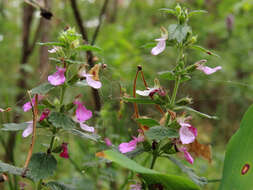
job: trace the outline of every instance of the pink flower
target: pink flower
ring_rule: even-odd
[[[29,124],[28,125],[26,129],[24,130],[22,134],[23,138],[25,138],[29,136],[31,133],[32,135],[33,129],[33,121],[29,121],[25,123]]]
[[[87,84],[93,88],[97,89],[101,88],[102,85],[101,82],[93,79],[93,75],[91,74],[87,74],[85,71],[84,73],[83,71],[82,76],[87,78],[86,79]]]
[[[179,124],[181,127],[179,131],[180,141],[181,139],[182,144],[188,144],[192,143],[195,139],[197,135],[197,130],[196,128],[192,126],[188,123],[185,122],[185,118],[179,118],[178,120]]]
[[[0,107],[0,112],[4,112],[5,110],[1,108]]]
[[[76,100],[75,99],[74,104],[77,105],[76,114],[75,118],[74,119],[75,121],[79,123],[81,128],[86,131],[94,133],[95,131],[94,127],[90,126],[87,126],[89,125],[82,123],[88,120],[92,117],[92,113],[91,111],[86,109],[86,108],[80,101]]]
[[[107,146],[112,146],[112,143],[109,138],[105,138],[104,140]]]
[[[46,110],[45,108],[41,115],[39,121],[42,121],[48,117],[50,113],[50,110],[46,108]]]
[[[91,111],[86,109],[86,108],[79,100],[75,100],[74,103],[76,105],[77,105],[76,113],[76,117],[79,122],[84,122],[92,117],[92,113]]]
[[[57,53],[55,52],[59,51],[60,47],[56,46],[55,46],[51,49],[47,51],[50,53]]]
[[[33,104],[34,106],[35,102],[35,97],[32,98],[32,106],[31,103],[30,101],[25,103],[22,108],[23,108],[24,113],[25,112],[29,111],[32,107]],[[38,102],[42,100],[43,98],[43,96],[39,95],[38,98]]]
[[[207,66],[202,65],[204,64],[199,64],[198,66],[197,64],[197,69],[204,72],[207,76],[208,75],[215,73],[217,71],[222,69],[222,67],[220,66],[214,67],[216,68],[211,68]]]
[[[142,187],[141,184],[138,183],[130,185],[130,190],[141,190]]]
[[[157,55],[164,51],[166,47],[166,43],[167,37],[163,37],[155,40],[159,42],[157,44],[153,49],[152,47],[151,54],[153,55]]]
[[[61,68],[56,66],[57,71],[53,74],[48,76],[48,79],[49,83],[55,86],[56,86],[60,85],[64,83],[66,79],[64,74],[66,70],[66,68]]]
[[[67,159],[69,158],[68,149],[67,147],[68,143],[62,143],[62,152],[60,153],[60,157]]]
[[[144,138],[142,138],[141,136],[137,138],[135,137],[133,137],[133,140],[132,140],[127,143],[121,143],[118,148],[119,148],[119,151],[124,154],[125,153],[130,152],[136,149],[138,141],[139,142],[143,142]]]
[[[154,88],[156,87],[152,88],[148,88],[147,90],[140,91],[142,90],[137,90],[136,93],[142,96],[150,96],[152,93],[152,95],[159,90],[157,89],[159,88]]]
[[[187,161],[191,164],[195,163],[194,162],[194,159],[193,158],[187,150],[186,147],[181,147],[179,150],[184,153],[184,156]]]

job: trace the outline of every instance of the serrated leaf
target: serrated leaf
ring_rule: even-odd
[[[179,136],[177,131],[173,129],[167,127],[159,126],[154,126],[156,127],[151,127],[150,129],[145,132],[145,136],[146,135],[148,139],[153,140],[158,140],[158,141],[162,140],[166,138],[177,138]]]
[[[3,124],[4,127],[0,129],[3,131],[18,131],[26,129],[29,124],[25,122],[26,123],[9,123]]]
[[[223,175],[219,189],[220,190],[252,190],[253,184],[253,168],[252,170],[253,164],[253,151],[252,147],[253,141],[252,135],[253,137],[253,106],[252,104],[244,115],[239,128],[237,132],[233,135],[228,144],[226,152],[223,171]]]
[[[77,50],[90,51],[94,51],[98,52],[102,51],[102,49],[98,47],[90,45],[83,45],[79,46],[77,49],[76,47]]]
[[[46,42],[44,43],[40,42],[36,44],[39,44],[37,45],[50,46],[59,46],[64,47],[65,46],[64,43],[58,42]]]
[[[178,24],[172,24],[168,27],[169,39],[170,40],[175,40],[179,43],[183,42],[183,39],[184,41],[186,37],[189,32],[191,32],[191,30],[190,26],[186,25],[187,24],[182,25]]]
[[[141,124],[146,126],[151,127],[159,125],[159,121],[158,123],[156,120],[149,118],[139,118],[135,120],[137,121],[137,122]]]
[[[150,99],[135,98],[131,98],[123,97],[123,100],[126,102],[128,102],[140,104],[155,104],[154,100]]]
[[[107,150],[96,154],[99,156],[107,159],[118,164],[119,165],[132,171],[140,174],[140,178],[141,177],[145,180],[147,184],[151,185],[156,184],[160,184],[167,190],[199,190],[199,187],[190,180],[184,177],[173,175],[165,174],[143,167],[133,160],[130,159],[124,155],[120,153],[113,150]]]
[[[76,126],[75,122],[68,116],[63,113],[57,112],[52,112],[50,115],[48,120],[53,124],[51,125],[53,125],[57,128],[62,128],[66,130],[70,130]]]
[[[208,13],[208,11],[202,10],[193,10],[195,11],[191,11],[188,15],[189,17],[194,16],[199,14]]]
[[[99,141],[97,140],[101,137],[98,135],[94,134],[90,134],[82,132],[76,129],[71,129],[73,130],[68,131],[73,134],[81,137],[82,138],[89,139],[95,141]]]
[[[36,94],[40,94],[42,95],[47,93],[51,90],[55,88],[55,86],[51,85],[51,84],[47,82],[45,83],[44,83],[32,89],[31,88],[31,93],[32,95]]]
[[[197,45],[194,45],[190,46],[190,48],[198,50],[207,54],[210,55],[218,57],[221,57],[219,55],[214,53],[215,52],[210,52],[212,51],[208,50],[201,46]]]
[[[0,173],[6,173],[14,175],[22,176],[22,175],[24,171],[24,169],[22,168],[16,167],[12,165],[6,163],[0,162]],[[32,179],[32,177],[30,172],[29,170],[27,171],[25,176],[30,179]]]
[[[53,175],[54,171],[55,171],[57,166],[57,162],[53,155],[45,153],[36,153],[32,155],[28,168],[31,173],[31,176],[34,181],[39,181],[40,179],[44,179],[49,177]]]
[[[49,190],[74,190],[75,188],[71,186],[67,185],[64,184],[56,181],[52,181],[45,184],[45,186],[49,188],[51,189]]]
[[[173,80],[177,79],[176,78],[176,77],[173,71],[161,71],[163,72],[158,72],[158,73],[162,79]]]

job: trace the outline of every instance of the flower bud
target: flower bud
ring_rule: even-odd
[[[175,8],[177,15],[180,15],[181,11],[181,7],[178,3],[177,6]]]
[[[192,104],[193,103],[192,98],[186,97],[185,97],[181,99],[176,102],[176,105],[180,106],[189,105],[187,104]]]

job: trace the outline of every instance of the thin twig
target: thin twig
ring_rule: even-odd
[[[26,161],[24,167],[24,174],[23,172],[22,176],[25,176],[26,171],[32,155],[33,149],[35,142],[36,132],[36,128],[38,113],[38,94],[35,95],[35,101],[33,106],[31,95],[29,90],[28,93],[28,94],[32,108],[33,118],[33,126],[32,141],[30,145],[29,151],[28,152]]]

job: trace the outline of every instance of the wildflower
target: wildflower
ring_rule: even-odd
[[[60,50],[60,47],[56,46],[53,46],[53,48],[47,51],[50,53],[55,53]]]
[[[222,69],[222,67],[220,66],[214,67],[216,68],[211,68],[207,66],[205,66],[202,64],[196,64],[198,70],[202,71],[207,75],[209,75],[215,73],[217,71]]]
[[[95,65],[87,74],[86,71],[82,71],[81,74],[81,76],[85,77],[86,79],[87,84],[93,88],[97,89],[101,88],[102,85],[100,81],[99,80],[99,74],[98,76],[99,70],[99,65],[97,65],[99,64]]]
[[[161,38],[156,39],[154,40],[158,42],[156,46],[153,49],[152,47],[151,54],[153,55],[157,55],[164,51],[166,47],[166,41],[168,38],[168,34],[167,30],[163,27],[161,27]]]
[[[55,86],[56,86],[60,85],[64,83],[66,79],[64,74],[66,70],[66,68],[64,68],[56,67],[57,71],[53,74],[48,76],[48,79],[49,83]]]
[[[32,135],[33,129],[33,121],[29,121],[25,123],[29,124],[28,125],[26,129],[24,130],[22,134],[23,138],[25,138],[29,136],[31,133]]]
[[[45,108],[41,115],[39,121],[42,121],[48,117],[50,113],[50,110],[46,108],[46,110]]]
[[[107,146],[112,146],[112,143],[109,138],[105,138],[104,140]]]
[[[178,119],[179,124],[181,127],[179,131],[180,141],[181,139],[182,144],[188,144],[192,143],[195,139],[197,135],[197,129],[184,121],[186,119],[179,118],[181,119]]]
[[[143,142],[144,140],[144,139],[141,135],[140,137],[136,138],[138,137],[133,137],[133,140],[132,140],[127,143],[121,143],[118,148],[119,148],[119,151],[124,154],[125,153],[130,152],[136,149],[138,141],[139,142]]]
[[[161,87],[158,79],[156,79],[154,80],[154,84],[155,84],[153,88],[147,88],[146,90],[140,91],[142,90],[137,90],[136,93],[142,96],[151,96],[151,97],[156,93],[157,93],[161,96],[165,96],[166,94],[166,93],[162,87]]]
[[[130,190],[141,190],[142,187],[140,183],[138,183],[130,185]]]
[[[35,97],[33,97],[32,100],[32,105],[30,101],[25,103],[22,108],[23,108],[23,111],[26,112],[28,111],[33,107],[31,106],[35,104]],[[43,96],[39,95],[38,98],[38,102],[42,100],[43,98]]]
[[[74,120],[79,123],[81,128],[86,131],[91,132],[95,132],[94,127],[88,126],[89,125],[82,123],[88,120],[92,117],[92,113],[91,111],[86,109],[86,108],[79,100],[75,100],[74,103],[76,106],[77,104],[76,114],[76,118],[75,116]]]
[[[0,107],[0,112],[4,112],[5,110],[1,108]]]
[[[183,152],[184,154],[185,159],[191,164],[195,163],[194,162],[194,159],[193,158],[187,150],[187,148],[186,147],[183,147],[179,148],[179,151]]]
[[[67,159],[69,158],[68,149],[67,147],[68,143],[62,143],[62,152],[60,153],[60,157]]]

